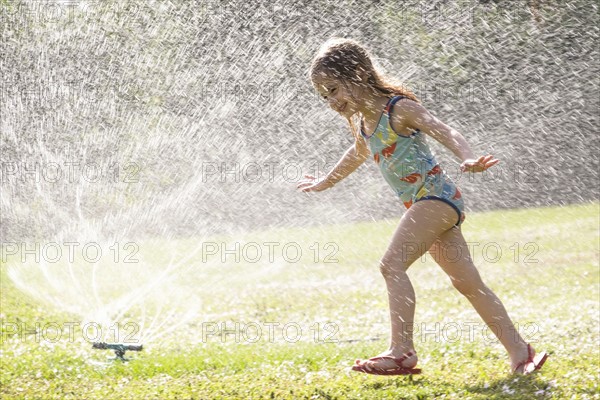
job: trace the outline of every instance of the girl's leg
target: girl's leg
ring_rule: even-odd
[[[496,335],[508,352],[511,359],[512,369],[528,358],[527,345],[514,326],[502,303],[498,298],[483,282],[471,258],[469,250],[460,228],[453,228],[442,234],[430,249],[430,253],[434,259],[448,275],[454,287],[469,300],[484,321]]]
[[[381,272],[385,280],[388,292],[391,322],[391,340],[389,349],[380,355],[399,357],[414,349],[412,334],[415,308],[415,294],[413,288],[406,272],[410,265],[424,254],[430,248],[440,235],[452,228],[457,220],[457,213],[452,207],[442,201],[432,200],[423,200],[412,205],[402,217],[385,254],[380,263]],[[363,361],[367,367],[384,369],[397,367],[392,361],[388,360]],[[417,363],[417,356],[413,355],[403,362],[403,367],[414,367]]]

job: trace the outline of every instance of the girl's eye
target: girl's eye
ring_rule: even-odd
[[[333,88],[329,90],[330,94],[334,94],[337,90],[337,88]]]

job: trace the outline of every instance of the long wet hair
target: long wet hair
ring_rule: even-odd
[[[408,89],[386,77],[375,68],[366,49],[356,41],[349,39],[333,38],[323,44],[312,62],[310,70],[310,77],[313,82],[317,76],[323,74],[331,79],[338,80],[347,86],[351,85],[367,87],[377,92],[389,97],[401,95],[418,102],[418,98]],[[361,136],[350,117],[348,121],[353,136],[358,140]]]

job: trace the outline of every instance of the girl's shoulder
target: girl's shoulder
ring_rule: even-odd
[[[417,129],[419,124],[418,121],[430,118],[429,112],[418,102],[404,96],[396,96],[390,104],[389,113],[389,122],[393,130],[398,134],[406,136],[410,135]]]

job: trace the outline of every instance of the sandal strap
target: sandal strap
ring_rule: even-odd
[[[530,344],[528,342],[527,346],[528,354],[528,359],[518,364],[513,370],[513,372],[516,372],[519,368],[523,367],[525,369],[526,365],[530,363],[534,363],[534,356],[532,353],[532,349]],[[525,370],[522,372],[526,372]],[[535,363],[534,366],[535,368]]]
[[[403,368],[407,368],[402,366],[402,362],[403,362],[410,357],[411,357],[416,354],[412,351],[410,351],[397,358],[392,356],[380,356],[369,358],[368,361],[372,361],[387,360],[393,361],[398,367]],[[376,368],[378,367],[374,367],[372,368]]]

